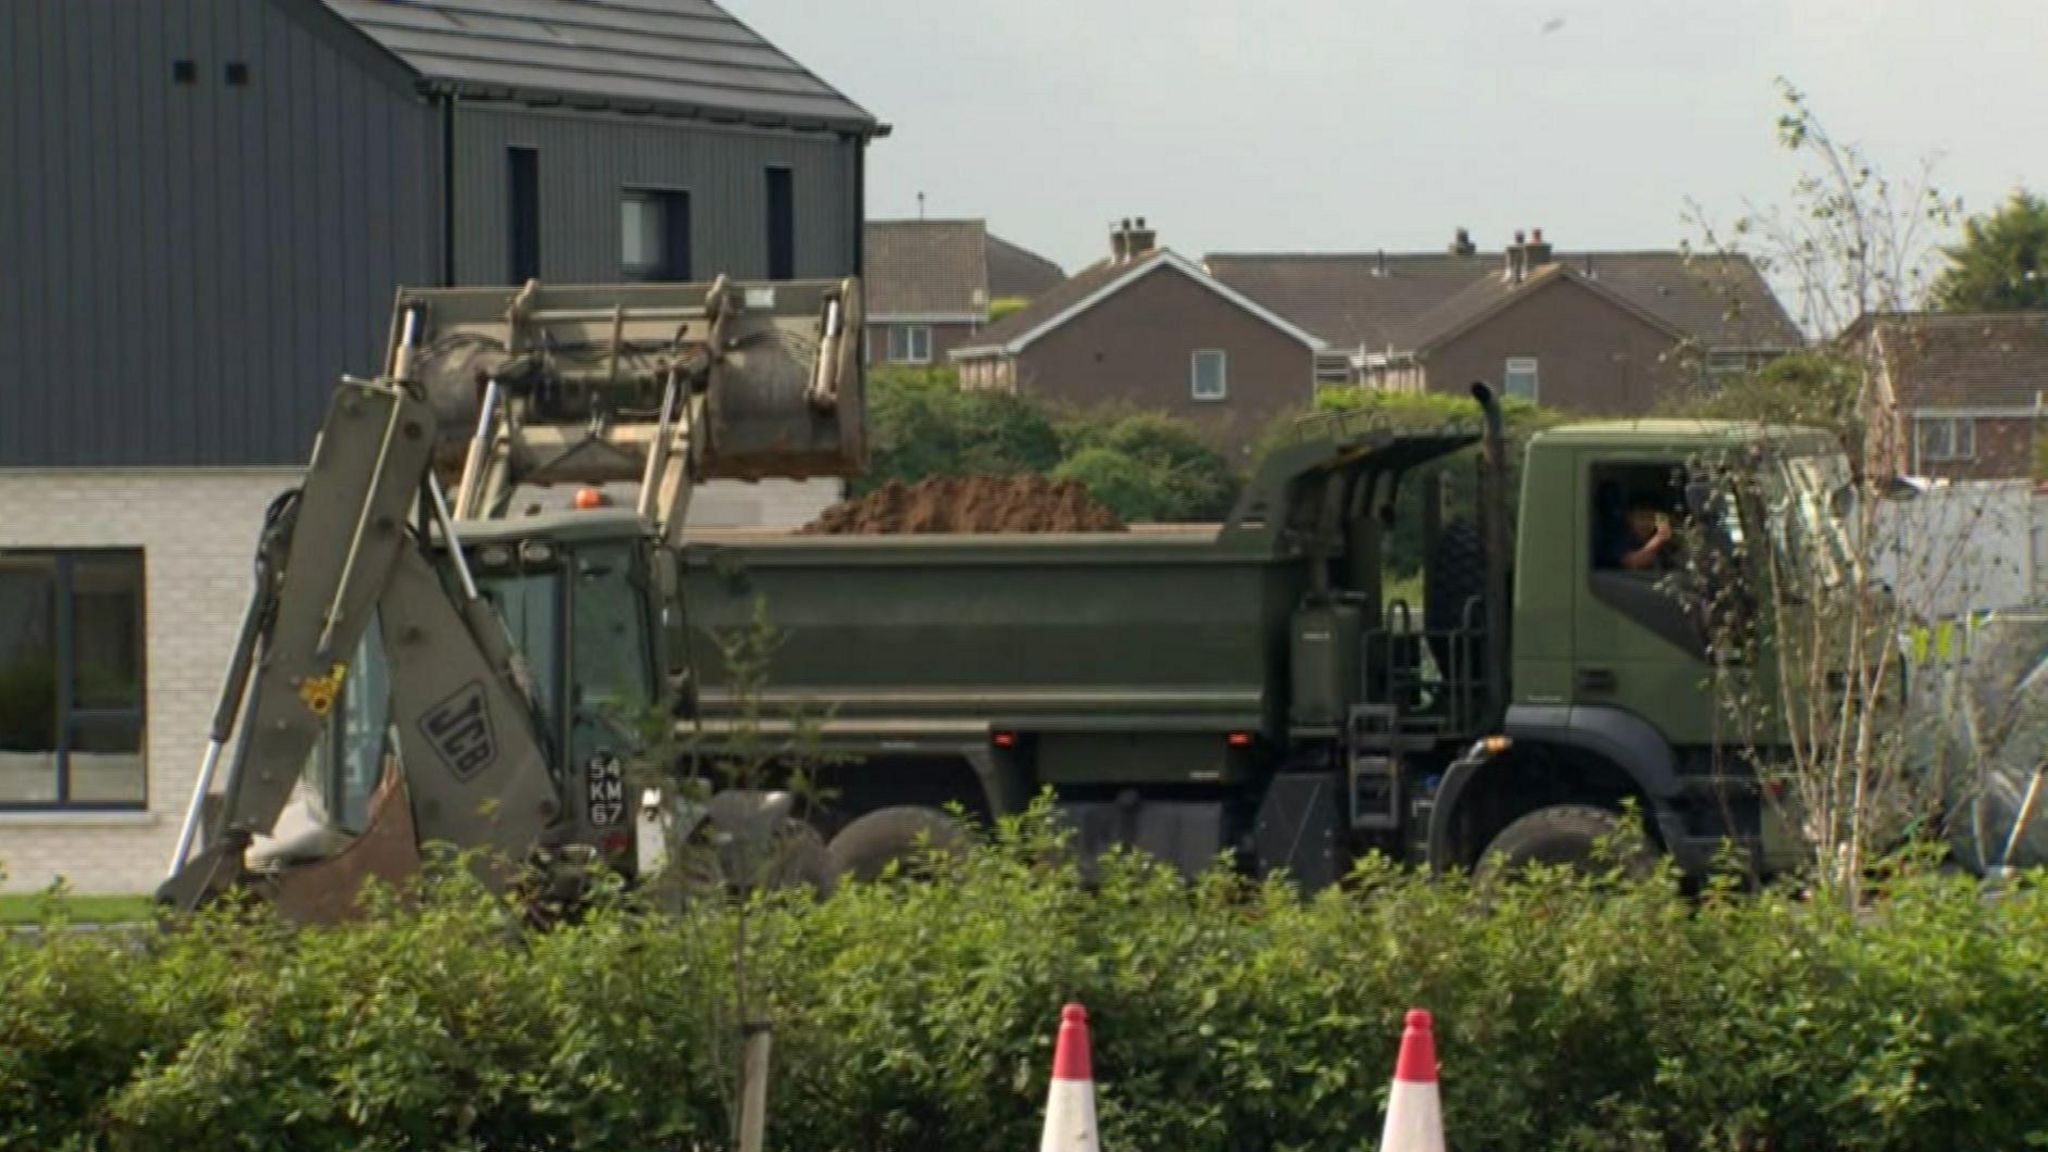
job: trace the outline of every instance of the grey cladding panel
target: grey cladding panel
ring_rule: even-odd
[[[18,354],[0,385],[0,467],[284,464],[303,460],[335,375],[376,369],[395,286],[436,280],[440,249],[437,199],[438,130],[432,109],[384,70],[366,71],[361,53],[339,51],[330,29],[302,21],[302,0],[8,0],[0,5],[0,171],[0,262],[0,341]],[[191,61],[191,82],[179,83],[173,68]],[[243,84],[228,83],[229,64],[242,65]]]
[[[690,197],[692,278],[705,279],[720,273],[753,279],[767,275],[767,168],[788,167],[795,187],[796,277],[836,277],[856,272],[857,203],[855,180],[858,139],[783,132],[724,130],[674,121],[471,106],[458,112],[456,179],[456,270],[462,283],[495,284],[509,281],[508,147],[532,147],[538,151],[541,278],[562,283],[601,283],[621,278],[620,197],[626,189],[686,191]]]

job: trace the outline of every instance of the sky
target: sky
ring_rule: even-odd
[[[1689,201],[1720,223],[1789,199],[1799,169],[1776,141],[1779,76],[1799,87],[1835,135],[1859,143],[1887,174],[1911,179],[1932,162],[1935,185],[1973,211],[1991,208],[2016,186],[2048,187],[2042,124],[2048,116],[2048,0],[953,0],[725,0],[730,10],[894,129],[869,149],[869,218],[926,216],[985,218],[993,231],[1076,270],[1105,254],[1112,220],[1143,215],[1178,252],[1439,250],[1464,226],[1482,248],[1499,249],[1517,228],[1541,228],[1561,249],[1669,248],[1702,235],[1686,218]]]

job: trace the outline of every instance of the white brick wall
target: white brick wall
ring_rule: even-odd
[[[0,812],[0,891],[39,890],[62,875],[80,893],[146,892],[160,879],[191,792],[223,669],[248,597],[253,551],[267,503],[296,481],[296,469],[0,471],[0,548],[130,547],[143,550],[145,575],[148,810],[122,813]]]

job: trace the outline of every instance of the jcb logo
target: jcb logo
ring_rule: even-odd
[[[458,779],[466,782],[491,764],[497,755],[483,685],[473,681],[430,710],[421,721],[421,728],[436,752]]]

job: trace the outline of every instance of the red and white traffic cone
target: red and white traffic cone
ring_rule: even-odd
[[[1387,1111],[1380,1148],[1382,1152],[1445,1152],[1432,1019],[1429,1012],[1417,1009],[1408,1012]]]
[[[1063,1008],[1043,1131],[1039,1152],[1099,1152],[1087,1015],[1082,1005],[1070,1003]]]

